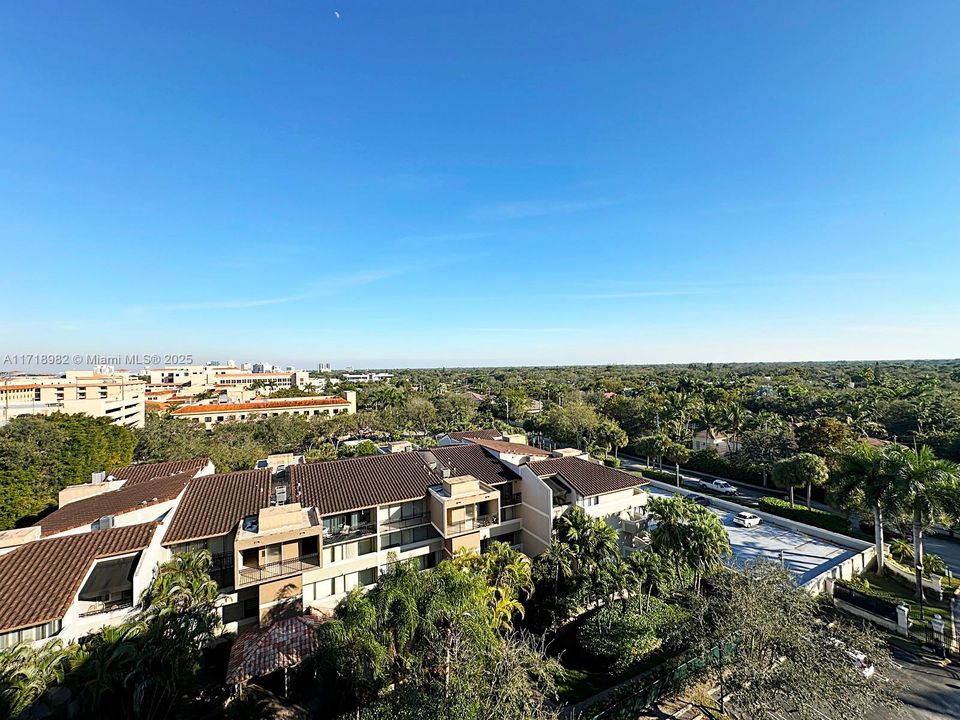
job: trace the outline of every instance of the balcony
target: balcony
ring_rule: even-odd
[[[87,610],[79,614],[79,617],[88,617],[132,608],[133,604],[132,599],[121,599],[112,601],[92,603]]]
[[[517,493],[509,494],[504,493],[501,497],[501,507],[521,504],[522,500],[522,496],[521,493]]]
[[[381,531],[389,531],[400,530],[428,523],[430,522],[430,517],[428,513],[423,513],[418,515],[393,521],[389,521],[381,523]]]
[[[350,526],[344,525],[338,531],[330,532],[325,528],[323,532],[323,544],[328,545],[333,544],[366,536],[376,534],[376,523],[366,523],[355,526]]]
[[[318,554],[311,554],[292,559],[268,563],[258,567],[240,567],[238,575],[237,589],[253,584],[298,574],[304,571],[320,567],[320,559]]]
[[[475,518],[468,518],[464,520],[447,524],[447,534],[449,535],[472,531],[497,524],[499,520],[498,516],[488,514],[479,516]]]

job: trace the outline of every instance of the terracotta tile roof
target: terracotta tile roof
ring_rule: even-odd
[[[478,444],[438,447],[430,451],[443,463],[453,471],[453,476],[470,475],[489,485],[493,485],[518,479],[518,476]]]
[[[574,457],[564,457],[528,463],[528,467],[541,477],[560,475],[580,496],[593,496],[646,484],[646,480],[622,471]]]
[[[171,413],[175,415],[202,414],[208,413],[212,415],[217,413],[226,412],[286,409],[286,408],[299,407],[327,406],[331,405],[348,406],[349,402],[345,398],[335,397],[313,397],[315,398],[291,399],[237,403],[227,403],[203,405],[188,405],[177,408]]]
[[[316,506],[321,515],[325,515],[420,498],[426,495],[428,486],[439,484],[440,479],[428,469],[419,453],[411,452],[343,459],[303,465],[293,465],[288,468],[292,485],[300,488],[299,500],[303,506]]]
[[[30,384],[26,385],[0,385],[0,390],[7,391],[14,391],[27,390],[39,388],[44,387],[43,385],[35,384]]]
[[[495,440],[478,439],[470,439],[471,443],[485,447],[497,452],[511,454],[550,457],[551,452],[528,445]]]
[[[135,464],[111,470],[108,475],[114,479],[127,481],[127,486],[147,480],[151,480],[155,478],[173,475],[192,470],[194,473],[198,472],[210,462],[206,457],[186,460],[154,463]]]
[[[176,499],[196,473],[192,469],[181,473],[123,485],[120,489],[106,492],[70,503],[39,520],[35,525],[41,527],[42,535],[47,536],[91,524],[105,515],[117,515]]]
[[[148,546],[156,528],[156,522],[40,540],[26,544],[0,557],[0,631],[7,631],[40,624],[62,618],[75,598],[95,560],[140,551]]]
[[[256,514],[260,509],[269,505],[272,473],[269,469],[262,469],[210,475],[198,478],[190,482],[164,536],[163,544],[167,545],[228,534],[246,516]]]
[[[504,435],[501,431],[493,429],[485,429],[481,430],[476,430],[456,432],[447,433],[447,437],[453,440],[469,440],[474,439],[501,440]]]

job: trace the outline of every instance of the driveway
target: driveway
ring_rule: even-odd
[[[955,720],[960,717],[960,673],[956,666],[941,667],[892,644],[891,651],[896,662],[902,666],[901,680],[906,686],[901,698],[904,704],[904,712],[900,715],[887,710],[876,713],[873,720],[893,720],[897,718],[906,718],[906,720]]]

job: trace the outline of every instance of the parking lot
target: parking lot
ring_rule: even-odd
[[[739,566],[750,560],[761,557],[778,562],[782,560],[784,566],[797,575],[798,581],[802,584],[851,556],[854,552],[823,540],[764,521],[759,525],[749,529],[733,524],[733,512],[711,506],[710,510],[720,517],[727,531],[735,561]],[[658,488],[648,487],[653,496],[671,497],[672,493]]]

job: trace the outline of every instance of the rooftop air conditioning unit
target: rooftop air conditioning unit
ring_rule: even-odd
[[[101,471],[99,472],[93,472],[91,475],[91,484],[97,484],[102,483],[106,478],[106,471]]]
[[[287,499],[287,487],[281,486],[276,488],[275,493],[275,497],[277,505],[282,505],[286,503]]]
[[[106,515],[101,517],[98,521],[98,530],[110,529],[114,527],[115,521],[115,515]]]

